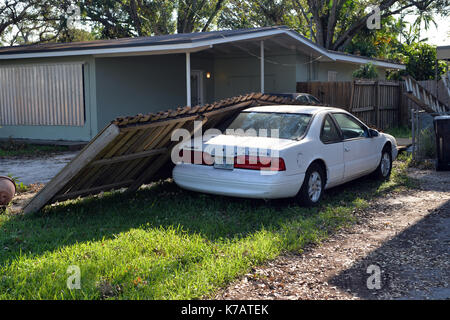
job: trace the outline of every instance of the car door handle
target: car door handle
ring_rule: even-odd
[[[350,148],[348,147],[344,147],[344,151],[347,152],[351,151],[350,150]]]

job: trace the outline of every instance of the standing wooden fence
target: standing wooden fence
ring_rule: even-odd
[[[382,81],[355,81],[353,84],[353,92],[349,111],[362,120],[367,124],[383,130],[397,126],[399,123],[399,117],[401,97],[401,88],[398,82]]]
[[[316,97],[323,103],[349,110],[352,90],[352,81],[342,82],[334,81],[336,82],[297,82],[297,92],[309,93]]]
[[[407,116],[402,107],[402,87],[399,82],[389,81],[377,81],[355,80],[357,81],[337,82],[301,82],[297,83],[297,92],[305,92],[313,95],[320,99],[323,103],[342,108],[350,112],[367,124],[382,130],[400,125],[400,119]]]

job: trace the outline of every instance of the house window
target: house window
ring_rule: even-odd
[[[335,71],[328,71],[328,81],[336,81],[337,72]]]
[[[85,122],[83,71],[83,63],[65,63],[61,64],[10,65],[0,67],[0,125],[50,125],[83,126]]]

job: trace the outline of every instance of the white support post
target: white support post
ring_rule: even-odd
[[[263,39],[260,43],[260,69],[261,87],[261,93],[264,93],[264,86],[265,88],[264,77],[264,43]]]
[[[191,73],[190,56],[190,52],[186,52],[186,98],[186,106],[191,106]]]

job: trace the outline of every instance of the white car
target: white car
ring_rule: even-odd
[[[372,173],[383,179],[389,179],[393,160],[397,155],[396,138],[369,128],[354,116],[342,109],[316,106],[282,105],[252,107],[241,111],[228,127],[227,131],[235,131],[230,134],[219,134],[204,138],[200,142],[193,139],[179,146],[181,160],[175,161],[176,165],[173,170],[173,178],[178,186],[190,190],[207,193],[237,197],[271,199],[293,197],[297,197],[307,206],[316,205],[320,200],[324,190]],[[272,129],[278,129],[278,137],[266,133]],[[253,130],[252,134],[242,134],[243,131],[247,133]]]

